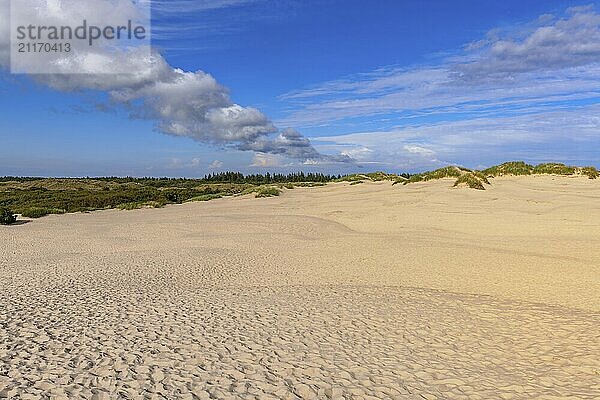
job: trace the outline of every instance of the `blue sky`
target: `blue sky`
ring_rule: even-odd
[[[159,50],[170,74],[190,80],[165,94],[155,87],[133,94],[132,101],[145,103],[144,117],[114,102],[117,86],[73,82],[59,85],[22,76],[0,73],[0,141],[0,175],[73,176],[123,175],[146,176],[200,176],[217,170],[264,171],[318,171],[340,173],[373,170],[412,172],[451,164],[479,167],[514,159],[600,165],[600,10],[594,3],[565,1],[376,1],[166,0],[153,3],[153,45]],[[201,102],[208,96],[230,96],[221,104],[208,106],[210,124],[199,127],[199,118],[178,99]],[[156,115],[167,104],[185,112]],[[225,118],[233,112],[240,116],[235,124]],[[213,78],[206,92],[207,73]]]

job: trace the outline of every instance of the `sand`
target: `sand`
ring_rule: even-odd
[[[487,191],[452,189],[451,179],[396,187],[387,182],[285,190],[280,198],[254,199],[249,196],[135,211],[114,210],[46,217],[23,225],[0,228],[0,398],[173,399],[505,399],[600,399],[600,182],[581,178],[537,176],[495,179]]]

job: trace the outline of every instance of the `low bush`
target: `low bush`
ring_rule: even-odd
[[[64,214],[66,210],[53,208],[37,207],[29,207],[21,210],[21,216],[29,218],[40,218],[52,214]]]
[[[188,202],[197,202],[208,201],[221,198],[225,195],[219,193],[217,194],[208,194],[204,195],[196,196],[186,201]]]
[[[116,207],[117,208],[123,210],[133,210],[143,208],[160,208],[164,206],[166,204],[161,202],[153,201],[149,201],[147,202],[133,202],[121,204]]]
[[[0,208],[0,225],[8,225],[16,222],[16,217],[14,213],[10,210],[6,208]]]
[[[259,187],[257,191],[255,196],[256,198],[269,197],[278,196],[280,195],[280,191],[281,190],[276,187],[272,186],[269,186],[265,187]]]

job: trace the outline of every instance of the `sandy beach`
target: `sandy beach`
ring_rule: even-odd
[[[451,187],[453,179],[394,186],[389,182],[359,184],[337,183],[322,187],[285,190],[280,197],[257,199],[247,196],[133,211],[106,210],[84,214],[53,215],[17,226],[0,227],[0,399],[423,399],[600,399],[600,182],[581,177],[529,176],[496,178],[485,191]]]

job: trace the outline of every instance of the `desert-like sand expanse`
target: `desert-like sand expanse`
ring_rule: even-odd
[[[600,399],[600,182],[583,178],[533,176],[495,179],[485,192],[451,187],[453,181],[445,180],[401,186],[385,182],[286,190],[279,198],[255,199],[248,196],[152,209],[52,216],[18,226],[0,227],[0,398],[187,399]]]

